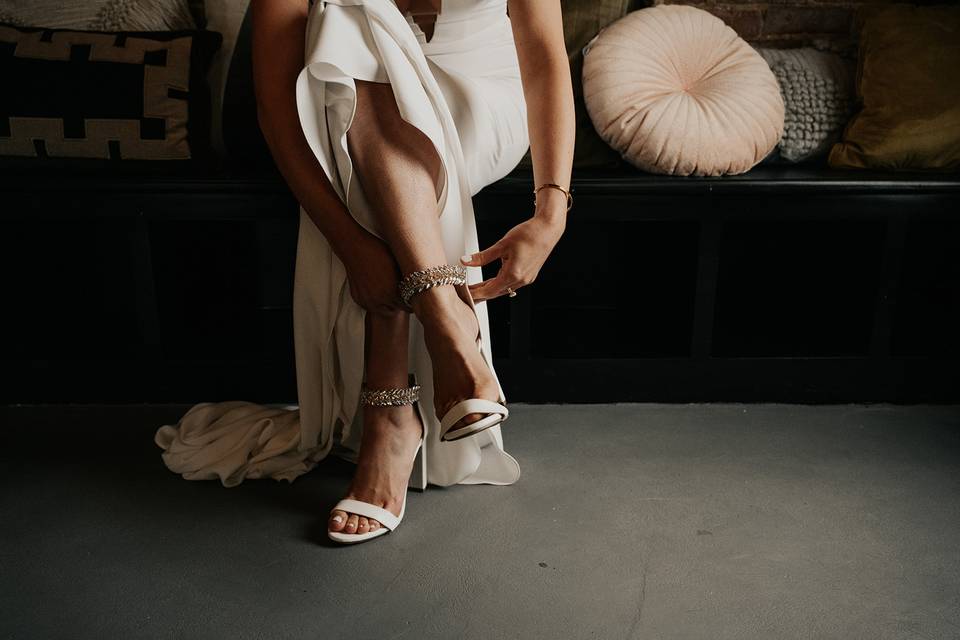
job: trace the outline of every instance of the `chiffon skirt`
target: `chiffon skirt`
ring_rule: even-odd
[[[442,161],[442,189],[438,204],[444,249],[449,263],[459,265],[459,256],[479,250],[471,197],[515,168],[529,147],[524,96],[506,0],[444,0],[430,42],[409,13],[402,13],[392,0],[316,0],[310,7],[306,32],[306,60],[295,87],[301,125],[307,140],[335,190],[359,224],[382,238],[347,151],[347,134],[356,109],[356,79],[391,83],[401,117],[427,135]],[[219,479],[224,486],[233,486],[250,477],[292,481],[330,454],[355,462],[362,436],[362,408],[358,401],[364,374],[364,310],[352,299],[344,265],[301,206],[293,300],[298,406],[262,405],[240,400],[196,403],[175,425],[162,425],[154,436],[165,465],[189,480]],[[500,424],[463,440],[441,443],[439,419],[434,415],[432,367],[419,319],[410,315],[409,364],[422,387],[420,400],[427,416],[425,447],[428,483],[443,486],[458,484],[513,484],[520,476],[519,464],[504,448]],[[476,304],[484,348],[490,350],[491,342],[486,302]],[[466,267],[469,284],[483,280],[479,267]]]

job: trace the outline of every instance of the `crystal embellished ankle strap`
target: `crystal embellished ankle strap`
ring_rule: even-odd
[[[466,268],[462,265],[440,265],[413,272],[402,278],[399,283],[400,296],[408,307],[411,296],[436,286],[446,284],[462,285],[466,283]]]
[[[395,406],[411,404],[419,400],[420,385],[416,384],[410,387],[383,389],[368,389],[365,384],[361,387],[360,398],[361,403],[365,405],[386,406]]]

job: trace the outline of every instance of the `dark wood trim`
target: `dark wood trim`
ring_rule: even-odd
[[[162,356],[160,340],[161,330],[151,244],[147,218],[141,213],[136,217],[135,238],[131,245],[134,250],[132,261],[135,266],[136,288],[136,305],[142,341],[138,358],[149,361],[155,361]]]
[[[891,342],[893,330],[893,316],[896,306],[902,268],[903,253],[909,221],[903,213],[894,213],[887,218],[883,262],[880,275],[881,282],[874,315],[874,324],[870,347],[870,355],[877,360],[891,357]]]
[[[719,265],[720,245],[723,227],[719,220],[704,221],[700,224],[697,286],[695,297],[694,323],[691,346],[692,358],[701,359],[708,358],[712,350],[714,314]]]

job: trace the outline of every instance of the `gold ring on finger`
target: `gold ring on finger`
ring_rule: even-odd
[[[509,286],[506,290],[508,294],[508,297],[515,297],[518,293],[515,291],[510,287]]]

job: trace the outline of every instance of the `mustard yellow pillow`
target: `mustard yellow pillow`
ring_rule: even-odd
[[[917,6],[906,4],[895,4],[873,9],[862,17],[863,25],[860,37],[856,84],[860,110],[848,123],[839,142],[833,146],[828,156],[828,165],[837,168],[868,168],[890,170],[924,170],[947,171],[960,169],[960,6]]]

